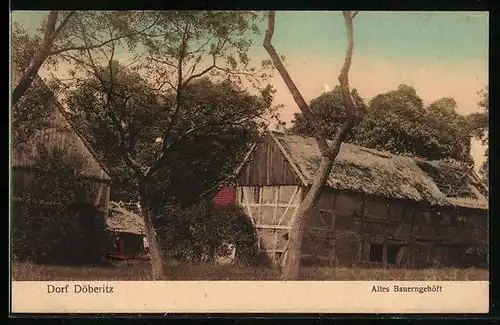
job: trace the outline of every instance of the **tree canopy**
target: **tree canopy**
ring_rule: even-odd
[[[272,87],[265,88],[259,96],[251,94],[229,81],[213,82],[205,78],[193,82],[185,89],[183,99],[184,110],[171,132],[168,152],[165,158],[166,163],[155,174],[151,188],[152,201],[158,204],[169,203],[193,204],[203,192],[228,176],[248,147],[266,124],[266,119],[272,112]],[[112,196],[116,199],[133,200],[137,197],[133,175],[121,158],[119,149],[121,124],[127,125],[127,142],[130,146],[131,158],[141,164],[147,164],[161,148],[161,129],[166,113],[162,108],[166,103],[174,103],[175,93],[164,97],[155,95],[150,85],[136,73],[128,73],[124,71],[116,75],[115,91],[120,93],[112,106],[108,107],[105,99],[105,91],[96,78],[90,78],[81,82],[68,96],[67,102],[75,121],[92,139],[101,156],[113,170],[115,184]],[[114,120],[124,122],[117,124]],[[117,98],[127,98],[126,101]]]
[[[345,106],[342,97],[340,86],[337,85],[333,90],[324,93],[311,101],[309,106],[314,112],[319,122],[327,132],[327,136],[331,139],[345,120],[346,119]],[[291,131],[302,136],[310,136],[314,134],[314,130],[308,123],[302,113],[295,113]],[[367,107],[363,100],[359,95],[356,89],[353,89],[351,93],[357,104],[360,116],[364,116],[366,112]],[[355,128],[348,133],[347,141],[351,141],[356,128]]]
[[[360,124],[353,128],[346,141],[370,148],[384,150],[396,154],[418,156],[433,160],[448,158],[464,162],[471,163],[470,150],[470,136],[468,119],[456,112],[457,104],[453,98],[443,98],[435,101],[426,107],[414,88],[407,85],[399,85],[397,89],[373,97],[366,106],[361,99],[353,90],[353,96],[358,101],[364,112]],[[317,116],[325,116],[323,120],[330,137],[337,127],[345,118],[338,103],[340,98],[339,87],[316,98],[311,101],[311,106]],[[313,135],[302,116],[299,112],[294,119],[291,131],[304,135]]]
[[[50,11],[46,20],[42,21],[35,35],[29,35],[19,24],[15,24],[12,39],[15,50],[13,51],[14,63],[13,69],[20,74],[19,82],[12,89],[12,102],[14,106],[26,92],[36,77],[41,67],[46,64],[56,67],[63,54],[69,55],[97,49],[123,40],[130,50],[134,47],[139,36],[153,26],[158,21],[157,17],[147,12],[135,11]]]
[[[481,141],[483,145],[488,146],[488,115],[489,105],[488,90],[489,89],[485,88],[479,91],[480,99],[478,105],[481,110],[480,112],[471,114],[467,117],[470,124],[470,128],[472,132],[472,136],[476,139]],[[488,166],[489,162],[488,155],[488,149],[486,149],[485,154],[486,159],[480,167],[479,172],[482,177],[487,184],[488,182]]]

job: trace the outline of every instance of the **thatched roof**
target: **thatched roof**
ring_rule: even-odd
[[[86,161],[86,167],[82,174],[85,176],[107,181],[111,180],[110,174],[108,169],[97,156],[86,136],[80,132],[73,124],[68,114],[56,98],[52,98],[51,103],[55,107],[50,127],[36,132],[29,147],[27,148],[13,148],[12,153],[12,167],[31,167],[35,164],[37,157],[37,148],[38,144],[43,144],[53,149],[58,148],[81,155]],[[39,86],[48,88],[40,77],[36,77],[33,83]],[[18,76],[13,70],[13,87],[18,83]]]
[[[474,188],[470,197],[465,198],[453,196],[443,191],[442,184],[438,182],[421,168],[422,161],[409,157],[400,156],[345,143],[341,147],[339,154],[335,160],[332,171],[327,182],[328,186],[335,189],[346,190],[394,199],[404,199],[427,202],[433,205],[459,205],[487,209],[487,200],[472,183],[470,173],[474,171],[468,170],[466,186]],[[296,171],[300,173],[299,177],[305,181],[306,185],[312,183],[314,175],[319,166],[320,156],[319,150],[315,139],[275,132],[270,132],[271,136],[277,143]],[[431,162],[437,171],[446,176],[450,174],[447,166],[438,162]]]
[[[122,232],[143,235],[145,234],[145,230],[143,218],[139,215],[125,208],[124,204],[119,203],[111,201],[110,203],[108,217],[106,221],[106,225],[108,230],[115,232]]]

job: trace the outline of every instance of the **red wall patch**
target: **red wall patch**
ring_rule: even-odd
[[[236,199],[236,188],[227,186],[221,189],[215,196],[212,200],[212,202],[216,207],[219,206],[227,206],[235,203]]]

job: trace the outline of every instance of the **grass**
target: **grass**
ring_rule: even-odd
[[[303,267],[301,271],[301,280],[353,281],[380,280],[388,281],[392,280],[411,281],[468,281],[489,280],[488,270],[471,268],[467,269],[423,269],[419,270],[399,269],[379,269],[316,267]],[[75,281],[79,280],[98,281],[145,281],[150,280],[150,268],[148,262],[143,262],[111,267],[85,267],[45,266],[22,262],[12,262],[12,279],[16,281]],[[165,265],[165,280],[279,280],[279,270],[270,268],[228,265],[190,264],[169,263]]]

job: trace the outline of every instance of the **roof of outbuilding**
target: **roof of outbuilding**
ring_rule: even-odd
[[[116,232],[122,232],[143,235],[145,234],[145,230],[143,218],[139,215],[133,212],[126,208],[124,204],[112,201],[111,200],[109,207],[109,212],[108,217],[106,220],[106,225],[108,230]]]

